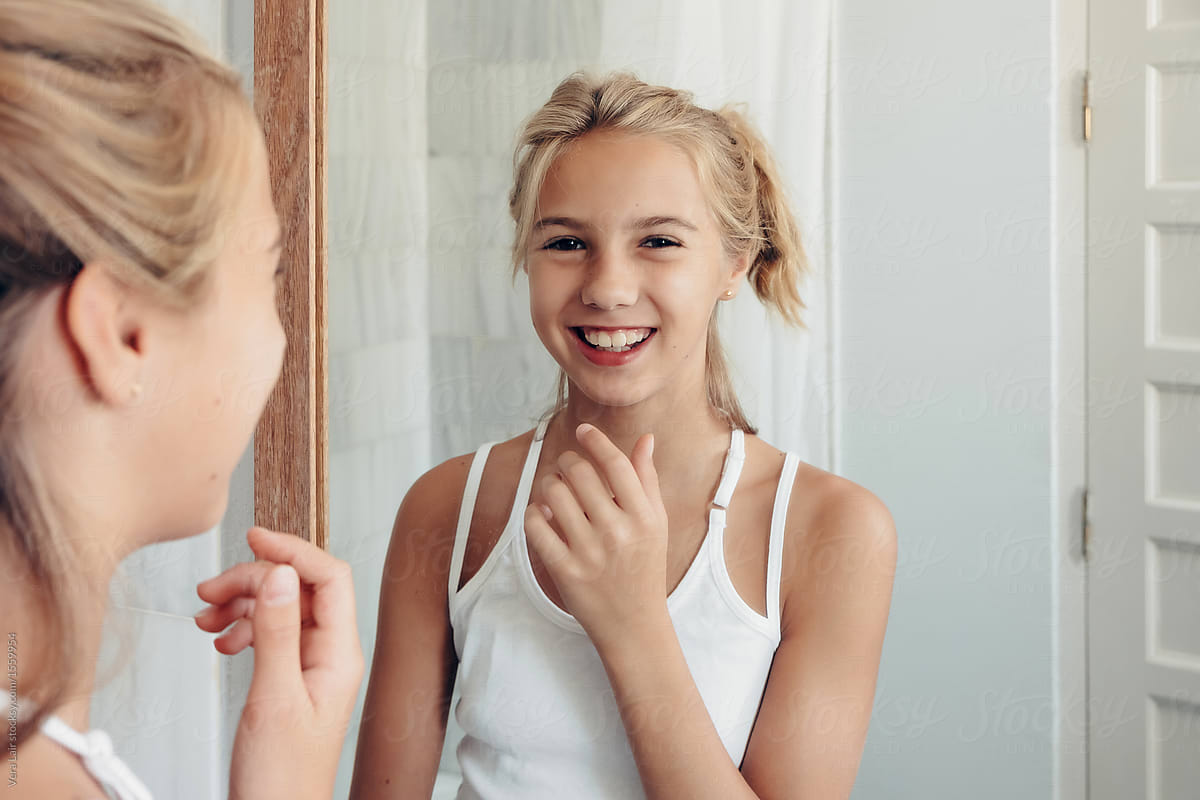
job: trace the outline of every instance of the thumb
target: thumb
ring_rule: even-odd
[[[253,619],[254,651],[254,669],[249,693],[256,697],[290,693],[292,687],[299,685],[301,671],[299,653],[300,628],[299,583],[298,575],[292,566],[285,564],[274,567],[263,580],[257,592]]]

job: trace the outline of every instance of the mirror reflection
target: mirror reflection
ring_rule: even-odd
[[[691,795],[700,785],[795,784],[775,733],[797,709],[763,698],[774,658],[773,696],[794,695],[805,666],[799,638],[783,647],[784,607],[799,609],[800,540],[785,545],[786,527],[818,526],[819,499],[845,491],[860,499],[874,577],[861,574],[838,590],[877,595],[874,607],[849,626],[868,665],[841,678],[843,759],[815,781],[853,782],[852,763],[865,735],[891,585],[887,508],[866,490],[831,473],[825,214],[829,7],[822,3],[775,9],[771,21],[805,34],[776,51],[761,48],[762,30],[729,8],[704,21],[680,3],[645,9],[624,3],[400,3],[384,16],[338,3],[331,17],[330,196],[331,499],[333,552],[355,567],[361,631],[375,664],[338,777],[358,797],[385,796],[387,785],[426,786],[439,798],[459,792],[533,797],[547,781],[579,787],[580,796],[634,796],[646,779]],[[628,528],[636,543],[611,552],[610,581],[591,582],[564,568],[600,529],[576,527],[583,520],[633,526],[640,509],[651,521]],[[665,691],[670,715],[631,739],[629,729]],[[665,738],[694,754],[691,760],[661,756]],[[529,503],[551,507],[550,518],[529,519]],[[596,427],[591,443],[575,431],[584,421]]]

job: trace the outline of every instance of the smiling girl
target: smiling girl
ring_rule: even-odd
[[[617,73],[601,78],[572,74],[527,122],[518,145],[510,207],[516,226],[513,267],[528,274],[532,326],[561,369],[557,402],[531,432],[446,461],[420,477],[400,505],[384,570],[377,641],[358,746],[353,798],[428,797],[435,778],[456,672],[463,696],[454,711],[465,733],[457,753],[464,777],[458,797],[507,798],[832,798],[849,797],[866,737],[894,576],[896,536],[890,513],[873,493],[761,441],[734,396],[717,333],[716,308],[748,284],[762,302],[798,324],[804,254],[772,160],[759,136],[738,112],[697,108],[688,94]]]

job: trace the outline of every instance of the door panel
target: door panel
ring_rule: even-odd
[[[1194,0],[1149,0],[1149,6],[1122,0],[1093,0],[1089,36],[1093,129],[1089,152],[1088,354],[1089,388],[1089,517],[1092,533],[1089,551],[1089,793],[1092,800],[1200,797],[1200,4]]]

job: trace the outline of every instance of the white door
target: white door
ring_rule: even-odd
[[[1089,58],[1092,134],[1088,156],[1088,516],[1091,526],[1088,562],[1089,800],[1200,799],[1200,0],[1092,0],[1090,5]]]

